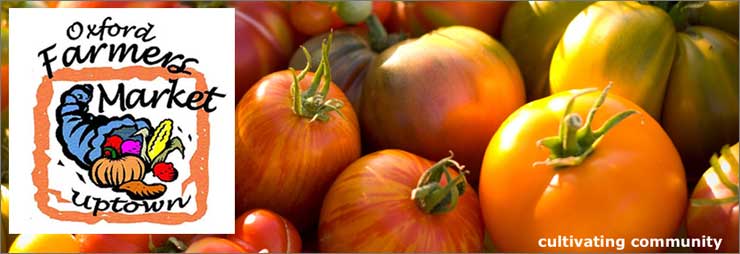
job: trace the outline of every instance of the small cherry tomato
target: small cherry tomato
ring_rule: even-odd
[[[328,31],[332,24],[331,17],[332,13],[330,5],[323,3],[308,1],[310,2],[298,2],[291,6],[290,11],[290,20],[293,26],[301,33],[308,35],[316,35]]]
[[[236,221],[236,227],[235,234],[230,236],[229,239],[240,244],[245,243],[259,250],[266,250],[270,252],[301,252],[301,239],[295,227],[288,221],[276,213],[263,209],[257,209],[243,213]]]

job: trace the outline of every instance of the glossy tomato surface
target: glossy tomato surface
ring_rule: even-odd
[[[564,110],[574,91],[566,91],[529,103],[512,114],[496,133],[486,151],[479,189],[482,210],[487,229],[497,250],[507,252],[572,252],[576,251],[595,252],[612,252],[614,248],[558,246],[547,247],[539,244],[540,239],[556,239],[560,236],[579,238],[605,237],[626,239],[625,252],[662,252],[662,248],[635,248],[628,243],[635,238],[672,238],[680,226],[687,200],[687,193],[683,169],[680,158],[670,139],[657,122],[635,104],[611,93],[593,118],[593,129],[599,128],[607,119],[618,113],[632,109],[638,112],[619,123],[608,132],[594,150],[580,165],[555,169],[551,166],[533,164],[546,160],[550,154],[549,150],[537,144],[540,139],[557,135]],[[573,105],[573,112],[585,117],[599,93],[594,92],[578,97]]]
[[[634,2],[614,2],[604,1],[590,5],[574,18],[568,26],[553,55],[550,70],[550,86],[553,93],[579,88],[596,87],[603,88],[610,82],[614,83],[613,93],[629,99],[643,108],[654,118],[659,120],[671,65],[676,46],[676,30],[671,19],[666,12],[655,6]]]
[[[727,202],[722,204],[710,205],[702,205],[690,204],[686,218],[687,233],[690,238],[702,238],[702,236],[710,236],[716,239],[724,239],[719,249],[698,246],[694,247],[694,251],[705,253],[718,251],[727,253],[738,252],[738,228],[739,206],[736,198],[734,202]],[[714,170],[710,168],[706,171],[698,184],[695,188],[691,197],[692,200],[699,199],[722,199],[738,195],[722,183],[719,176]],[[731,183],[738,185],[738,158],[740,158],[738,151],[738,144],[736,144],[729,149],[732,158],[724,154],[718,158],[720,169]],[[735,167],[731,166],[733,162]]]
[[[277,214],[268,210],[262,209],[257,209],[246,212],[237,218],[236,223],[235,234],[230,236],[229,239],[239,244],[246,243],[248,248],[252,247],[258,250],[273,253],[295,253],[301,251],[301,239],[295,227],[289,221]]]
[[[451,149],[457,155],[456,159],[471,171],[470,181],[475,186],[486,145],[498,127],[508,115],[524,103],[524,86],[516,63],[503,46],[481,31],[469,27],[455,26],[436,30],[417,39],[406,40],[387,49],[374,60],[369,69],[362,90],[360,113],[364,145],[368,145],[371,150],[398,148],[414,153],[426,158],[444,158]]]
[[[260,208],[270,209],[286,217],[300,230],[306,230],[317,222],[322,200],[331,183],[340,172],[360,155],[360,144],[359,129],[356,116],[347,99],[338,87],[332,84],[326,97],[340,100],[346,105],[340,109],[344,118],[335,112],[328,113],[330,118],[327,122],[316,121],[296,115],[292,109],[292,99],[290,89],[293,78],[290,71],[280,71],[264,77],[243,97],[236,110],[236,207],[239,214],[251,209]],[[309,87],[314,74],[310,72],[300,84],[304,90]]]
[[[422,211],[410,197],[424,171],[431,167],[434,163],[426,159],[401,150],[384,150],[364,156],[350,165],[337,179],[332,186],[324,201],[319,228],[319,247],[321,252],[481,252],[483,245],[483,229],[477,195],[469,184],[452,211],[440,214],[429,214]],[[448,169],[453,178],[457,175],[453,170]]]
[[[688,181],[692,187],[699,180],[706,169],[707,159],[724,145],[738,142],[739,117],[738,106],[740,102],[738,95],[739,90],[738,59],[738,42],[734,36],[710,27],[690,26],[685,31],[678,33],[678,41],[676,55],[673,62],[662,114],[662,123],[681,155],[687,174]]]

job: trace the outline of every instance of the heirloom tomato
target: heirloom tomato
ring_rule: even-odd
[[[237,214],[255,208],[269,209],[284,216],[294,223],[299,230],[306,230],[317,222],[322,200],[332,181],[346,166],[360,156],[360,144],[359,127],[356,116],[346,97],[338,87],[331,82],[330,69],[327,62],[329,43],[324,43],[321,65],[315,74],[304,69],[297,77],[294,71],[279,71],[266,76],[249,90],[236,108],[236,204]]]
[[[314,1],[303,1],[294,3],[290,7],[290,21],[294,28],[299,32],[308,35],[317,35],[329,31],[332,25],[332,14],[331,5]]]
[[[739,117],[738,106],[740,102],[738,96],[739,89],[738,68],[738,43],[736,38],[722,31],[710,27],[690,26],[683,32],[678,33],[678,44],[668,83],[668,90],[665,96],[662,115],[664,128],[672,139],[682,157],[688,180],[691,184],[697,182],[706,168],[706,160],[716,150],[724,145],[738,140]]]
[[[565,31],[553,55],[550,70],[550,85],[553,93],[571,89],[598,86],[602,87],[611,81],[615,82],[614,93],[631,100],[642,107],[654,118],[659,120],[672,60],[675,52],[676,40],[673,22],[666,12],[657,7],[635,2],[597,2],[587,7],[574,18]]]
[[[9,248],[9,253],[80,253],[80,245],[73,235],[69,234],[20,234]]]
[[[9,204],[9,192],[5,184],[2,183],[0,191],[1,191],[0,196],[1,205],[0,205],[2,216],[2,228],[0,234],[0,244],[2,244],[2,248],[0,248],[0,252],[8,252],[8,243],[12,242],[9,236],[8,226]]]
[[[319,227],[319,247],[322,252],[482,252],[484,234],[478,200],[473,188],[466,181],[463,166],[452,160],[452,156],[443,159],[435,164],[419,156],[400,150],[383,150],[365,156],[356,161],[343,171],[331,187],[324,201]],[[448,167],[452,167],[461,171],[460,175]]]
[[[606,98],[608,86],[601,95],[594,93],[595,89],[574,90],[558,93],[525,105],[507,118],[491,141],[485,156],[479,189],[482,211],[486,227],[497,250],[507,252],[570,252],[579,251],[594,252],[613,251],[612,246],[602,246],[544,245],[541,239],[557,240],[559,236],[578,238],[592,238],[600,236],[607,238],[625,238],[628,244],[634,238],[670,238],[678,231],[686,206],[687,192],[681,160],[670,139],[657,122],[634,103],[613,94]],[[622,252],[660,252],[666,250],[657,247],[641,249],[627,244]],[[585,121],[580,115],[589,113]]]
[[[570,21],[583,9],[592,3],[591,2],[569,1],[523,1],[513,3],[506,15],[502,25],[501,42],[510,52],[517,62],[522,74],[526,90],[526,99],[530,101],[544,97],[550,94],[549,81],[549,69],[553,53],[562,35]]]
[[[697,3],[680,2],[670,7],[670,17],[662,8],[635,2],[598,2],[584,9],[568,26],[554,53],[550,71],[550,85],[553,92],[602,85],[612,81],[619,85],[614,88],[614,93],[623,96],[644,108],[651,116],[660,121],[681,154],[689,186],[694,186],[704,170],[704,160],[723,145],[737,140],[738,118],[738,46],[736,37],[716,29],[691,25],[691,15],[697,11]]]
[[[438,28],[457,25],[473,27],[482,31],[494,37],[498,36],[501,24],[511,2],[467,1],[469,2],[453,1],[413,1],[409,2],[397,1],[393,11],[392,18],[390,26],[392,31],[400,31],[410,33],[410,35],[416,37]]]
[[[371,63],[364,82],[359,106],[364,145],[373,150],[392,148],[402,149],[427,158],[441,158],[450,150],[455,151],[459,159],[471,172],[470,180],[475,187],[479,174],[479,170],[487,142],[506,117],[524,103],[524,86],[516,63],[503,46],[486,34],[473,28],[458,26],[437,29],[417,39],[410,39],[394,45],[384,51]]]
[[[705,253],[718,251],[729,253],[738,253],[738,219],[739,215],[738,196],[738,151],[738,143],[730,147],[723,147],[720,157],[712,156],[710,162],[710,168],[706,171],[694,190],[691,199],[691,203],[688,209],[686,220],[687,231],[689,238],[700,238],[707,236],[723,240],[719,249],[694,247],[694,251]]]
[[[230,236],[229,239],[239,244],[246,244],[245,249],[251,247],[260,251],[265,250],[271,253],[295,253],[301,251],[301,238],[294,226],[288,221],[276,213],[263,209],[256,209],[246,212],[237,218],[235,234]]]

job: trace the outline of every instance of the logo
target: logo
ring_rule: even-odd
[[[12,9],[10,47],[10,124],[10,168],[12,189],[10,231],[16,233],[229,233],[233,232],[234,158],[234,13],[232,9]]]

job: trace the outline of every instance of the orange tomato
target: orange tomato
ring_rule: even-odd
[[[363,157],[353,163],[338,177],[325,197],[321,213],[318,236],[320,252],[481,252],[483,247],[483,229],[477,196],[471,186],[455,172],[448,168],[452,166],[460,167],[446,158],[433,166],[432,162],[416,155],[400,150],[383,150]],[[452,184],[447,192],[435,192]],[[435,187],[440,187],[433,192],[424,191]],[[449,179],[441,175],[449,173]],[[421,178],[433,181],[420,181]],[[434,193],[428,195],[421,193]]]
[[[18,237],[10,247],[9,253],[80,253],[80,244],[73,235],[69,234],[20,234]]]
[[[606,95],[606,90],[602,95],[584,90],[571,90],[529,103],[512,114],[499,129],[491,141],[485,155],[479,189],[483,215],[486,227],[497,250],[508,252],[531,252],[617,251],[613,248],[548,246],[546,241],[543,247],[541,239],[556,240],[558,236],[581,238],[625,238],[625,252],[665,251],[659,248],[637,249],[629,244],[633,238],[672,238],[679,228],[685,210],[687,193],[684,172],[678,152],[665,132],[651,116],[632,102],[614,95],[609,95],[594,115],[592,123],[566,112],[566,108],[570,100],[581,94],[573,103],[571,112],[586,115],[596,101]],[[594,144],[592,138],[600,137],[588,135],[592,127],[597,128],[617,114],[622,117],[622,121],[609,121],[614,126]],[[565,138],[559,137],[559,129],[568,134]],[[552,148],[553,154],[543,147]],[[628,115],[637,112],[636,116]]]
[[[695,188],[692,195],[692,202],[688,209],[686,220],[688,238],[702,238],[702,236],[710,236],[716,239],[723,239],[719,249],[707,247],[693,247],[694,251],[704,253],[717,251],[721,252],[738,253],[738,233],[739,227],[738,218],[740,211],[738,200],[738,161],[739,156],[737,143],[730,148],[723,150],[721,155],[705,173]],[[728,182],[722,182],[724,177]]]

